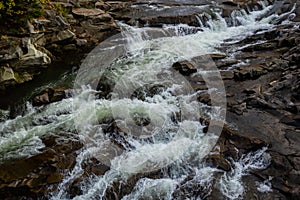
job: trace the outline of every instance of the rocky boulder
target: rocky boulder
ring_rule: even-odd
[[[57,87],[59,88],[49,88],[41,92],[33,98],[32,102],[34,106],[38,106],[48,104],[54,102],[60,101],[65,98],[69,97],[71,92],[70,89],[66,88],[61,88]]]
[[[47,54],[37,50],[34,44],[32,44],[31,39],[28,39],[26,43],[27,53],[20,57],[20,63],[18,67],[16,68],[22,68],[30,66],[45,66],[51,63],[51,59]]]
[[[12,81],[12,80],[16,81],[15,75],[13,71],[10,67],[4,67],[6,66],[0,68],[0,83],[3,82],[8,81]]]

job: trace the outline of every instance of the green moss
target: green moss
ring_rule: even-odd
[[[0,27],[7,27],[5,28],[1,28],[0,31],[3,32],[7,31],[7,28],[9,28],[10,32],[14,32],[23,31],[24,27],[27,25],[27,21],[41,16],[43,15],[43,8],[44,6],[48,6],[50,1],[48,0],[1,0],[0,3]]]
[[[60,4],[53,4],[54,6],[54,8],[57,14],[61,14],[63,17],[68,18],[68,13],[66,9]]]

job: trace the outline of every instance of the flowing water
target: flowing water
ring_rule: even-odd
[[[127,199],[170,199],[174,198],[201,199],[210,194],[212,188],[218,188],[223,195],[230,199],[242,198],[244,191],[242,178],[249,170],[266,168],[269,164],[270,159],[265,149],[242,156],[240,160],[232,162],[232,171],[226,172],[204,165],[201,160],[213,149],[221,130],[211,128],[207,133],[203,131],[204,126],[198,121],[201,116],[209,117],[221,127],[224,122],[226,105],[224,86],[220,80],[217,84],[209,81],[209,76],[220,76],[208,54],[217,53],[216,47],[229,38],[239,41],[259,29],[272,29],[274,21],[281,16],[273,15],[259,19],[273,7],[262,4],[263,10],[249,12],[235,11],[230,23],[235,26],[228,26],[226,21],[218,14],[203,25],[199,18],[199,31],[194,33],[195,28],[186,25],[164,26],[163,29],[131,27],[121,23],[123,34],[111,38],[92,51],[82,65],[75,80],[75,91],[72,97],[43,107],[35,108],[28,104],[26,114],[13,119],[7,119],[0,123],[0,162],[23,158],[38,154],[44,146],[41,138],[56,136],[62,141],[79,140],[84,146],[78,153],[75,167],[66,173],[66,177],[59,186],[59,190],[49,195],[50,199],[106,199],[114,188],[122,187],[122,183],[133,182],[131,191],[118,198]],[[211,95],[216,94],[216,99],[212,106],[203,105],[197,101],[197,96],[201,91],[196,92],[184,76],[172,69],[172,64],[181,60],[190,60],[198,70],[193,76],[202,76],[205,80]],[[68,193],[70,186],[84,174],[83,166],[94,158],[110,168],[102,176],[91,175],[80,182],[80,192],[75,196]],[[181,188],[192,186],[196,184],[201,194],[187,194]],[[210,64],[210,69],[198,65],[192,58],[202,55],[205,62]],[[103,127],[113,121],[117,129],[108,133]],[[259,186],[260,190],[267,191],[264,184]],[[213,177],[217,174],[222,174],[218,180]],[[155,177],[147,175],[155,173],[160,175]],[[120,145],[116,145],[116,140]]]

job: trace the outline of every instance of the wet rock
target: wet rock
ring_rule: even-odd
[[[61,182],[63,180],[64,176],[62,173],[56,173],[58,172],[54,173],[48,176],[46,180],[47,184],[52,184]]]
[[[243,135],[241,135],[238,131],[231,128],[227,125],[225,125],[220,136],[220,138],[217,144],[220,148],[220,153],[221,153],[227,157],[236,158],[239,154],[258,150],[267,145],[266,142],[256,137],[252,137]],[[237,149],[239,150],[237,153]]]
[[[255,79],[261,76],[262,75],[267,73],[267,71],[262,67],[258,65],[252,65],[248,66],[244,66],[240,67],[234,71],[234,76],[236,80],[240,80],[241,81],[249,79]]]
[[[217,60],[215,61],[215,65],[216,65],[218,69],[222,69],[226,70],[231,67],[232,67],[232,65],[239,63],[239,61],[234,59],[232,60]],[[227,73],[229,72],[224,72]]]
[[[215,53],[213,54],[208,54],[208,56],[212,58],[214,60],[219,60],[227,57],[229,55],[218,53],[219,54]]]
[[[203,94],[200,94],[197,98],[199,102],[209,105],[211,105],[211,99],[210,94],[206,93],[201,93]]]
[[[0,164],[0,182],[1,180],[0,189],[0,193],[5,193],[7,198],[18,198],[16,197],[24,198],[22,197],[31,198],[44,198],[46,194],[53,191],[57,188],[57,184],[62,181],[65,175],[61,170],[66,169],[70,170],[74,166],[75,162],[75,151],[83,146],[78,142],[72,141],[66,142],[66,140],[64,144],[58,144],[54,138],[53,142],[48,143],[45,138],[44,142],[51,146],[52,149],[47,148],[42,152],[36,155],[26,158]],[[61,163],[65,160],[60,158],[63,157],[67,160],[72,163],[67,165],[68,168],[59,166],[67,166]],[[68,149],[68,151],[64,151],[64,149]],[[15,191],[19,192],[16,195]],[[50,138],[47,139],[51,140]]]
[[[222,4],[236,7],[237,6],[238,6],[237,2],[233,1],[223,1]]]
[[[143,173],[139,173],[135,175],[124,181],[120,182],[115,182],[109,187],[108,188],[105,194],[105,198],[108,199],[121,199],[126,195],[130,194],[135,186],[138,180],[142,178],[147,178],[154,179],[161,178],[163,177],[163,173],[159,170],[150,172]]]
[[[251,45],[242,49],[242,51],[246,52],[257,51],[270,50],[276,48],[278,46],[278,42],[276,41],[272,41],[274,42],[266,42],[258,44]]]
[[[199,177],[195,174],[191,174],[178,184],[178,185],[175,190],[172,194],[172,199],[185,199],[187,198],[192,199],[190,198],[206,199],[210,195],[211,191],[210,192],[210,187],[200,183],[202,182],[198,180],[201,178]],[[212,180],[209,184],[213,185],[215,182],[215,180]]]
[[[232,79],[234,78],[234,72],[232,71],[221,71],[220,73],[223,80]]]
[[[208,163],[208,164],[221,169],[226,171],[230,171],[231,169],[231,165],[229,161],[222,155],[217,153],[214,153],[210,154],[210,155],[206,157],[205,162]]]
[[[165,86],[157,84],[150,84],[148,85],[146,84],[142,86],[144,87],[137,88],[130,97],[132,98],[136,98],[144,101],[146,98],[147,97],[153,97],[153,96],[161,93],[165,88]]]
[[[132,25],[138,24],[142,26],[161,27],[166,24],[176,25],[177,24],[187,24],[191,26],[198,27],[199,23],[197,16],[201,13],[206,12],[210,14],[214,14],[207,8],[196,6],[187,5],[175,6],[174,5],[168,6],[154,6],[150,7],[146,4],[136,4],[136,6],[124,12],[124,9],[122,9],[122,12],[115,17],[118,19],[123,19]],[[112,4],[112,8],[114,7]]]
[[[245,102],[237,105],[232,106],[231,109],[233,112],[239,115],[241,115],[245,112],[247,111],[247,105]]]
[[[39,94],[33,98],[33,104],[34,106],[38,106],[55,102],[59,101],[67,97],[66,92],[67,94],[67,88],[49,88],[43,91]]]
[[[50,102],[49,94],[48,93],[44,93],[44,94],[38,96],[34,98],[33,104],[35,105],[39,105],[51,103]]]
[[[188,76],[196,72],[197,72],[197,67],[192,64],[191,62],[185,61],[180,61],[175,63],[171,66],[176,70],[178,71],[183,75]]]
[[[93,158],[91,159],[90,159],[88,163],[84,163],[83,167],[85,170],[85,175],[87,178],[90,174],[101,175],[106,174],[104,173],[110,169],[110,168],[102,163],[100,163],[102,162],[96,159],[97,158]]]

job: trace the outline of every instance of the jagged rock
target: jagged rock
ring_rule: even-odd
[[[175,63],[171,66],[176,70],[177,70],[183,75],[188,76],[196,72],[197,72],[197,67],[192,64],[191,62],[187,61],[180,61]]]
[[[71,31],[67,29],[67,30],[60,31],[52,40],[53,43],[64,43],[72,41],[75,36],[75,34]]]
[[[34,98],[33,103],[35,105],[39,105],[46,104],[50,103],[50,100],[48,92],[45,93],[40,95],[39,95]]]
[[[29,21],[27,21],[27,24],[29,31],[30,34],[37,34],[41,32],[41,33],[45,32],[45,27],[46,25],[51,23],[51,21],[42,16],[43,17],[36,18]]]
[[[47,184],[51,184],[58,183],[62,181],[64,177],[65,176],[61,173],[55,172],[57,173],[53,173],[48,176],[46,180]]]
[[[50,2],[52,5],[62,7],[64,9],[65,9],[66,12],[70,13],[72,9],[73,7],[74,9],[74,5],[72,3],[66,2]]]
[[[276,48],[278,46],[278,42],[276,41],[272,41],[270,42],[266,42],[258,44],[251,45],[242,49],[241,50],[245,52],[249,52],[250,50],[250,52],[257,51],[270,50]]]
[[[220,73],[223,80],[229,79],[233,79],[234,77],[234,72],[230,70],[231,71],[221,71]]]
[[[19,45],[20,41],[18,38],[2,38],[0,41],[0,62],[8,61],[18,59],[23,55],[23,52]]]
[[[133,93],[131,96],[131,98],[136,98],[144,101],[146,98],[147,97],[153,97],[153,96],[158,94],[162,92],[165,88],[165,86],[161,85],[153,84],[155,85],[149,84],[151,85],[143,85],[143,87],[137,88]]]
[[[72,51],[76,51],[77,50],[77,46],[74,44],[67,44],[69,45],[65,45],[63,48],[63,51],[71,52]]]
[[[237,153],[236,149],[239,149],[240,153],[244,153],[248,151],[254,151],[259,149],[265,146],[267,146],[267,143],[261,139],[257,138],[258,137],[253,137],[242,135],[236,130],[235,130],[231,128],[227,125],[226,124],[223,128],[220,138],[217,144],[220,148],[220,153],[224,154],[225,156],[227,153],[233,158],[237,157],[236,153]]]
[[[216,65],[218,69],[222,69],[226,70],[233,65],[238,63],[239,61],[234,59],[232,60],[217,60],[215,61],[215,65]]]
[[[98,9],[94,9],[78,8],[74,8],[73,7],[72,12],[75,16],[83,17],[87,17],[100,15],[106,13],[102,10]]]
[[[95,8],[95,3],[98,1],[96,0],[77,0],[77,3],[79,7],[89,8],[90,9]]]
[[[248,66],[244,66],[240,67],[234,71],[234,76],[236,80],[241,80],[241,81],[249,79],[255,79],[259,77],[264,74],[268,73],[267,72],[264,68],[258,65],[252,65]]]
[[[75,154],[74,152],[82,147],[82,143],[74,141],[69,141],[63,144],[56,144],[54,137],[54,141],[51,144],[52,149],[46,149],[41,153],[37,155],[32,156],[28,158],[21,159],[3,164],[2,162],[0,165],[0,182],[1,180],[0,189],[0,193],[6,194],[6,198],[22,198],[25,196],[28,198],[44,198],[46,194],[52,191],[57,188],[57,183],[61,182],[65,175],[61,170],[64,169],[68,169],[72,168],[76,161],[74,158]],[[60,168],[57,166],[64,166],[63,162],[69,162],[73,163],[68,165],[70,168]],[[61,159],[61,156],[65,157],[68,161]],[[19,191],[16,193],[11,191]],[[44,143],[47,143],[46,139]]]
[[[214,53],[216,54],[209,54],[208,56],[214,60],[217,60],[225,58],[229,55],[218,53],[219,54]]]
[[[244,101],[244,103],[240,103],[242,104],[232,106],[232,111],[237,114],[240,115],[242,115],[247,109],[247,105]]]
[[[122,17],[121,16],[121,15],[116,12],[120,11],[122,13],[131,10],[127,8],[131,7],[132,3],[133,2],[127,1],[110,1],[109,3],[110,7],[111,7],[109,11],[112,12],[114,12],[116,16]]]
[[[107,3],[102,1],[97,1],[95,4],[95,8],[100,9],[106,11],[110,10],[111,8],[110,4]]]
[[[11,86],[29,81],[33,79],[33,75],[25,71],[26,72],[15,72],[12,68],[8,66],[3,66],[5,67],[0,67],[0,89],[2,86],[4,90],[7,86]]]
[[[15,75],[13,69],[9,67],[4,67],[6,66],[0,68],[0,83],[7,81],[12,81],[12,80],[16,81]]]
[[[89,42],[85,39],[77,39],[76,41],[76,45],[79,46],[84,46]]]
[[[49,88],[43,91],[39,94],[33,98],[33,105],[38,106],[51,103],[52,102],[56,102],[61,100],[67,97],[67,88]]]
[[[19,68],[23,68],[29,66],[43,66],[47,65],[51,63],[51,61],[50,57],[46,54],[36,49],[36,47],[32,44],[30,39],[28,39],[27,44],[27,53],[20,57],[20,66],[17,67]]]
[[[230,171],[231,169],[231,165],[229,161],[225,158],[224,157],[224,156],[218,153],[214,153],[210,154],[210,155],[206,157],[205,162],[221,169],[226,171]]]
[[[106,13],[105,13],[103,14],[102,14],[92,18],[91,21],[93,25],[101,24],[101,23],[105,22],[109,22],[113,20],[113,19],[110,14]]]
[[[237,6],[238,6],[237,2],[235,1],[231,1],[233,0],[229,1],[223,1],[222,4],[236,7]]]
[[[117,13],[115,17],[117,19],[123,19],[132,25],[138,24],[142,26],[161,27],[166,24],[187,24],[192,26],[199,27],[199,20],[198,22],[199,17],[198,17],[200,13],[206,12],[210,14],[214,14],[207,8],[201,7],[194,5],[190,5],[188,4],[184,6],[185,2],[181,2],[181,6],[174,6],[175,3],[170,6],[162,7],[162,9],[154,9],[150,8],[147,4],[137,4],[132,8],[124,2],[120,4],[115,5],[110,3],[112,7],[110,11],[113,11]],[[121,9],[120,13],[116,12]],[[166,4],[165,2],[161,2],[162,4]],[[180,13],[180,15],[177,14]]]
[[[201,93],[203,94],[200,94],[197,98],[199,102],[209,105],[211,105],[211,98],[210,94],[206,93]]]
[[[65,29],[69,27],[70,25],[65,18],[61,15],[56,15],[55,17],[55,21],[57,25],[63,29]]]

